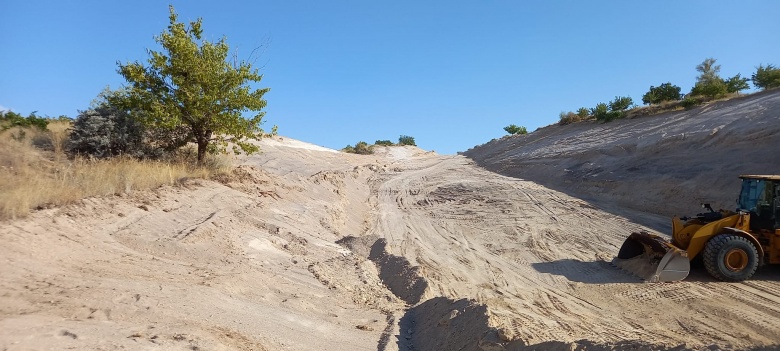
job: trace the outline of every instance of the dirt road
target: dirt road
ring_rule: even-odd
[[[487,172],[463,156],[443,156],[408,147],[386,148],[371,156],[348,155],[287,139],[263,140],[262,154],[241,159],[242,166],[219,182],[195,181],[179,187],[104,199],[89,199],[78,205],[38,212],[27,219],[0,224],[2,272],[0,282],[0,350],[52,349],[315,350],[438,350],[608,349],[638,347],[643,349],[772,348],[780,344],[780,273],[762,269],[752,281],[736,284],[716,282],[697,272],[685,281],[671,284],[648,284],[608,264],[629,232],[645,228],[636,223],[666,223],[666,218],[639,212],[605,211],[598,206],[531,182]]]

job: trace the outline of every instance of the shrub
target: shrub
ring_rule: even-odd
[[[651,86],[649,90],[642,98],[642,102],[645,104],[656,104],[667,101],[676,101],[681,99],[681,89],[679,86],[673,85],[669,82],[664,83],[657,87]]]
[[[360,154],[365,154],[363,155],[369,154],[373,154],[373,146],[368,144],[363,141],[359,141],[355,146],[355,153]]]
[[[377,145],[386,146],[393,146],[394,144],[392,141],[388,140],[378,140],[373,144]]]
[[[526,134],[528,133],[527,128],[523,126],[519,126],[512,124],[510,125],[504,128],[504,129],[508,134],[515,135],[519,135]]]
[[[699,105],[701,105],[703,101],[694,97],[685,97],[682,101],[681,99],[680,106],[681,106],[687,110]]]
[[[587,119],[590,115],[590,111],[589,109],[585,107],[582,107],[577,110],[577,116],[580,117],[581,120],[583,120]]]
[[[126,112],[103,105],[95,108],[80,112],[73,124],[69,138],[68,151],[72,154],[88,155],[99,158],[106,158],[121,155],[127,155],[135,157],[144,157],[143,135],[144,131],[142,125],[131,118]]]
[[[374,149],[373,145],[370,145],[364,141],[360,141],[354,145],[356,146],[347,145],[342,151],[349,153],[352,153],[366,155],[374,153]]]
[[[37,116],[35,111],[31,113],[26,117],[12,111],[6,111],[4,112],[0,112],[0,131],[9,129],[13,127],[34,127],[42,130],[46,130],[49,120],[46,118]]]
[[[582,120],[584,120],[583,119],[580,114],[577,114],[573,112],[561,112],[559,115],[559,125],[565,125],[578,122]]]
[[[633,106],[633,100],[629,97],[622,97],[616,96],[615,99],[608,104],[604,103],[599,103],[595,108],[591,109],[591,113],[597,121],[609,122],[616,119],[623,118],[625,115],[625,111]]]
[[[699,82],[693,87],[691,91],[691,95],[696,96],[703,96],[708,98],[713,99],[725,96],[729,92],[725,82],[722,79],[718,78],[713,80],[705,82]]]
[[[401,135],[399,138],[398,145],[405,145],[416,146],[415,140],[414,137],[405,135]]]
[[[614,100],[609,103],[609,107],[610,111],[617,112],[621,112],[633,107],[634,103],[631,97],[622,97],[616,96]]]
[[[751,79],[753,83],[756,88],[764,89],[768,89],[780,87],[780,68],[775,67],[769,63],[765,68],[762,64],[757,68],[756,72],[752,74]]]
[[[608,106],[606,103],[598,103],[595,107],[590,110],[591,114],[592,115],[593,115],[596,120],[602,121],[606,121],[608,119],[608,115],[607,117],[609,111]]]

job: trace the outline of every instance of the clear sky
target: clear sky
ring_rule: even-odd
[[[159,48],[153,39],[168,25],[168,3],[173,4],[182,22],[202,17],[205,37],[216,40],[223,36],[239,58],[247,59],[254,48],[262,46],[255,62],[265,77],[258,87],[270,87],[265,128],[277,124],[281,135],[336,149],[361,141],[397,140],[400,135],[413,136],[421,148],[450,155],[506,134],[502,128],[510,124],[526,126],[529,131],[557,122],[559,113],[606,102],[618,95],[632,97],[637,104],[649,87],[669,81],[688,92],[696,79],[695,66],[711,56],[722,66],[721,75],[750,77],[760,63],[780,66],[780,1],[670,0],[642,1],[572,1],[350,0],[218,1],[2,0],[0,8],[0,106],[24,114],[35,111],[43,115],[76,117],[106,85],[117,89],[125,81],[116,73],[117,61],[145,61],[147,48]]]

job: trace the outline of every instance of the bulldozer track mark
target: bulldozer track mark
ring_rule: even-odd
[[[591,340],[595,343],[608,343],[623,340],[650,339],[671,345],[686,343],[698,347],[703,339],[718,343],[712,336],[721,334],[726,343],[738,343],[738,335],[725,333],[716,323],[703,323],[704,315],[697,314],[679,321],[686,326],[700,325],[689,334],[672,319],[655,309],[696,308],[728,314],[758,330],[768,330],[775,326],[770,316],[777,314],[777,309],[769,306],[779,295],[772,291],[773,284],[755,285],[754,294],[771,296],[766,300],[726,285],[695,281],[678,284],[645,284],[612,267],[610,261],[624,239],[626,230],[638,231],[647,229],[624,218],[604,211],[596,205],[541,186],[533,182],[496,176],[475,168],[457,169],[446,161],[438,166],[450,170],[416,167],[414,171],[391,174],[378,188],[378,206],[392,211],[379,219],[380,236],[384,236],[395,252],[408,256],[421,267],[420,273],[430,282],[431,292],[451,298],[470,298],[488,305],[489,312],[508,336],[532,346],[550,340]],[[746,317],[709,304],[718,295],[747,307],[749,311],[765,308],[763,313]]]

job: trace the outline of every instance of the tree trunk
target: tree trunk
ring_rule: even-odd
[[[202,166],[203,160],[213,131],[208,130],[202,135],[198,135],[197,140],[198,147],[197,154],[197,164]]]
[[[197,163],[198,165],[202,165],[203,159],[208,146],[208,139],[202,138],[198,138],[197,142],[198,146],[197,155]]]

